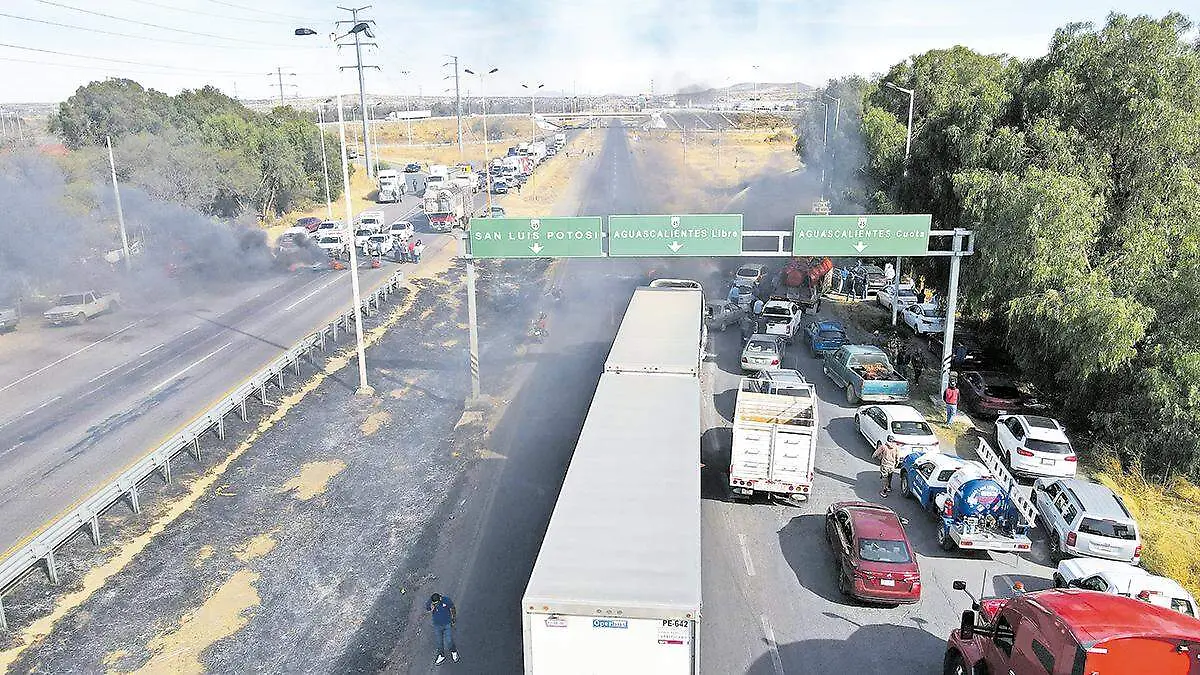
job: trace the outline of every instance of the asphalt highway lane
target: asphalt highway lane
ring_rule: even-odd
[[[5,401],[0,411],[0,551],[8,551],[154,447],[259,368],[352,304],[348,271],[304,271],[275,275],[234,286],[230,284],[149,310],[129,305],[79,326],[49,327],[25,325],[0,340],[0,396]],[[393,262],[376,269],[360,263],[360,281],[365,294],[397,270]],[[417,201],[382,208],[392,220],[413,213]],[[426,232],[422,234],[429,243],[437,236]]]

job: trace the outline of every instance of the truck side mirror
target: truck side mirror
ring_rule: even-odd
[[[959,631],[961,640],[969,640],[973,639],[975,630],[975,613],[971,610],[964,610],[961,615]]]
[[[952,588],[958,591],[962,591],[966,590],[966,585],[965,581],[959,580],[955,580],[952,584]]]

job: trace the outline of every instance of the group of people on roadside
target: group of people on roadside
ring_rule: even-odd
[[[891,491],[892,479],[902,459],[901,454],[902,446],[894,441],[888,440],[880,440],[872,456],[880,462],[880,472],[881,484],[880,497],[888,497]],[[955,378],[951,377],[946,388],[943,392],[942,396],[946,417],[944,426],[951,426],[956,415],[959,399],[959,392]]]
[[[402,263],[406,262],[419,263],[425,246],[421,240],[411,238],[405,241],[397,242],[394,251],[395,260]]]

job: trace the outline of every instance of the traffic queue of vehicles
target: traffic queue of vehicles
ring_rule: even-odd
[[[873,448],[888,442],[901,446],[900,493],[917,501],[937,524],[937,541],[946,552],[959,549],[1026,553],[1032,550],[1031,530],[1039,525],[1045,532],[1052,561],[1058,565],[1051,589],[1005,598],[977,599],[948,640],[944,665],[946,673],[1169,673],[1182,675],[1200,672],[1200,625],[1194,598],[1176,581],[1148,573],[1139,566],[1143,549],[1138,523],[1124,503],[1110,488],[1075,477],[1079,458],[1064,426],[1044,413],[1046,405],[1004,373],[980,369],[961,372],[965,407],[983,416],[994,416],[997,452],[981,437],[975,461],[944,453],[928,421],[910,405],[908,380],[893,369],[887,352],[875,345],[852,345],[841,322],[818,319],[799,330],[809,355],[821,359],[824,373],[855,405],[854,426]],[[773,317],[773,334],[761,323],[745,337],[740,362],[743,373],[735,401],[729,483],[731,497],[773,495],[795,505],[812,494],[817,420],[815,391],[797,371],[785,369],[786,348],[795,334],[794,323]],[[850,598],[892,606],[920,601],[921,573],[901,519],[888,507],[861,501],[831,504],[825,515],[825,534],[834,559],[839,590]],[[942,318],[932,303],[919,303],[905,292],[895,299],[886,291],[882,306],[895,302],[918,315],[912,332],[940,336]],[[766,271],[743,265],[730,284],[753,285],[757,298]],[[722,325],[734,302],[710,304],[709,324]],[[972,343],[956,353],[959,364],[980,366],[982,359]],[[1030,499],[1021,494],[1013,474],[1035,478]]]

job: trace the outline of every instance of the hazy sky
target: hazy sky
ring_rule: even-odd
[[[487,84],[488,93],[520,94],[522,82],[545,83],[544,93],[645,92],[653,79],[655,92],[671,92],[688,85],[721,86],[738,82],[803,82],[815,85],[840,74],[880,72],[913,53],[960,44],[982,51],[1027,56],[1042,54],[1055,29],[1076,20],[1102,23],[1108,11],[1160,15],[1174,9],[1200,20],[1200,0],[1170,3],[1155,0],[1012,0],[1005,2],[910,0],[903,2],[879,0],[691,0],[386,0],[362,14],[377,21],[376,48],[364,48],[364,62],[379,65],[383,70],[366,72],[368,90],[379,93],[441,95],[450,84],[442,65],[453,52],[470,68],[500,68]],[[299,0],[0,0],[0,102],[60,101],[89,81],[120,75],[170,93],[211,84],[247,99],[278,95],[276,67],[283,67],[285,94],[313,96],[357,89],[353,73],[338,76],[335,67],[353,62],[353,49],[341,49],[340,59],[326,45],[335,20],[350,18],[332,2]],[[296,38],[291,33],[300,24],[317,29],[323,37]],[[465,77],[462,88],[478,93],[478,79]],[[49,25],[23,19],[33,19],[89,29]],[[16,47],[63,52],[72,57]]]

